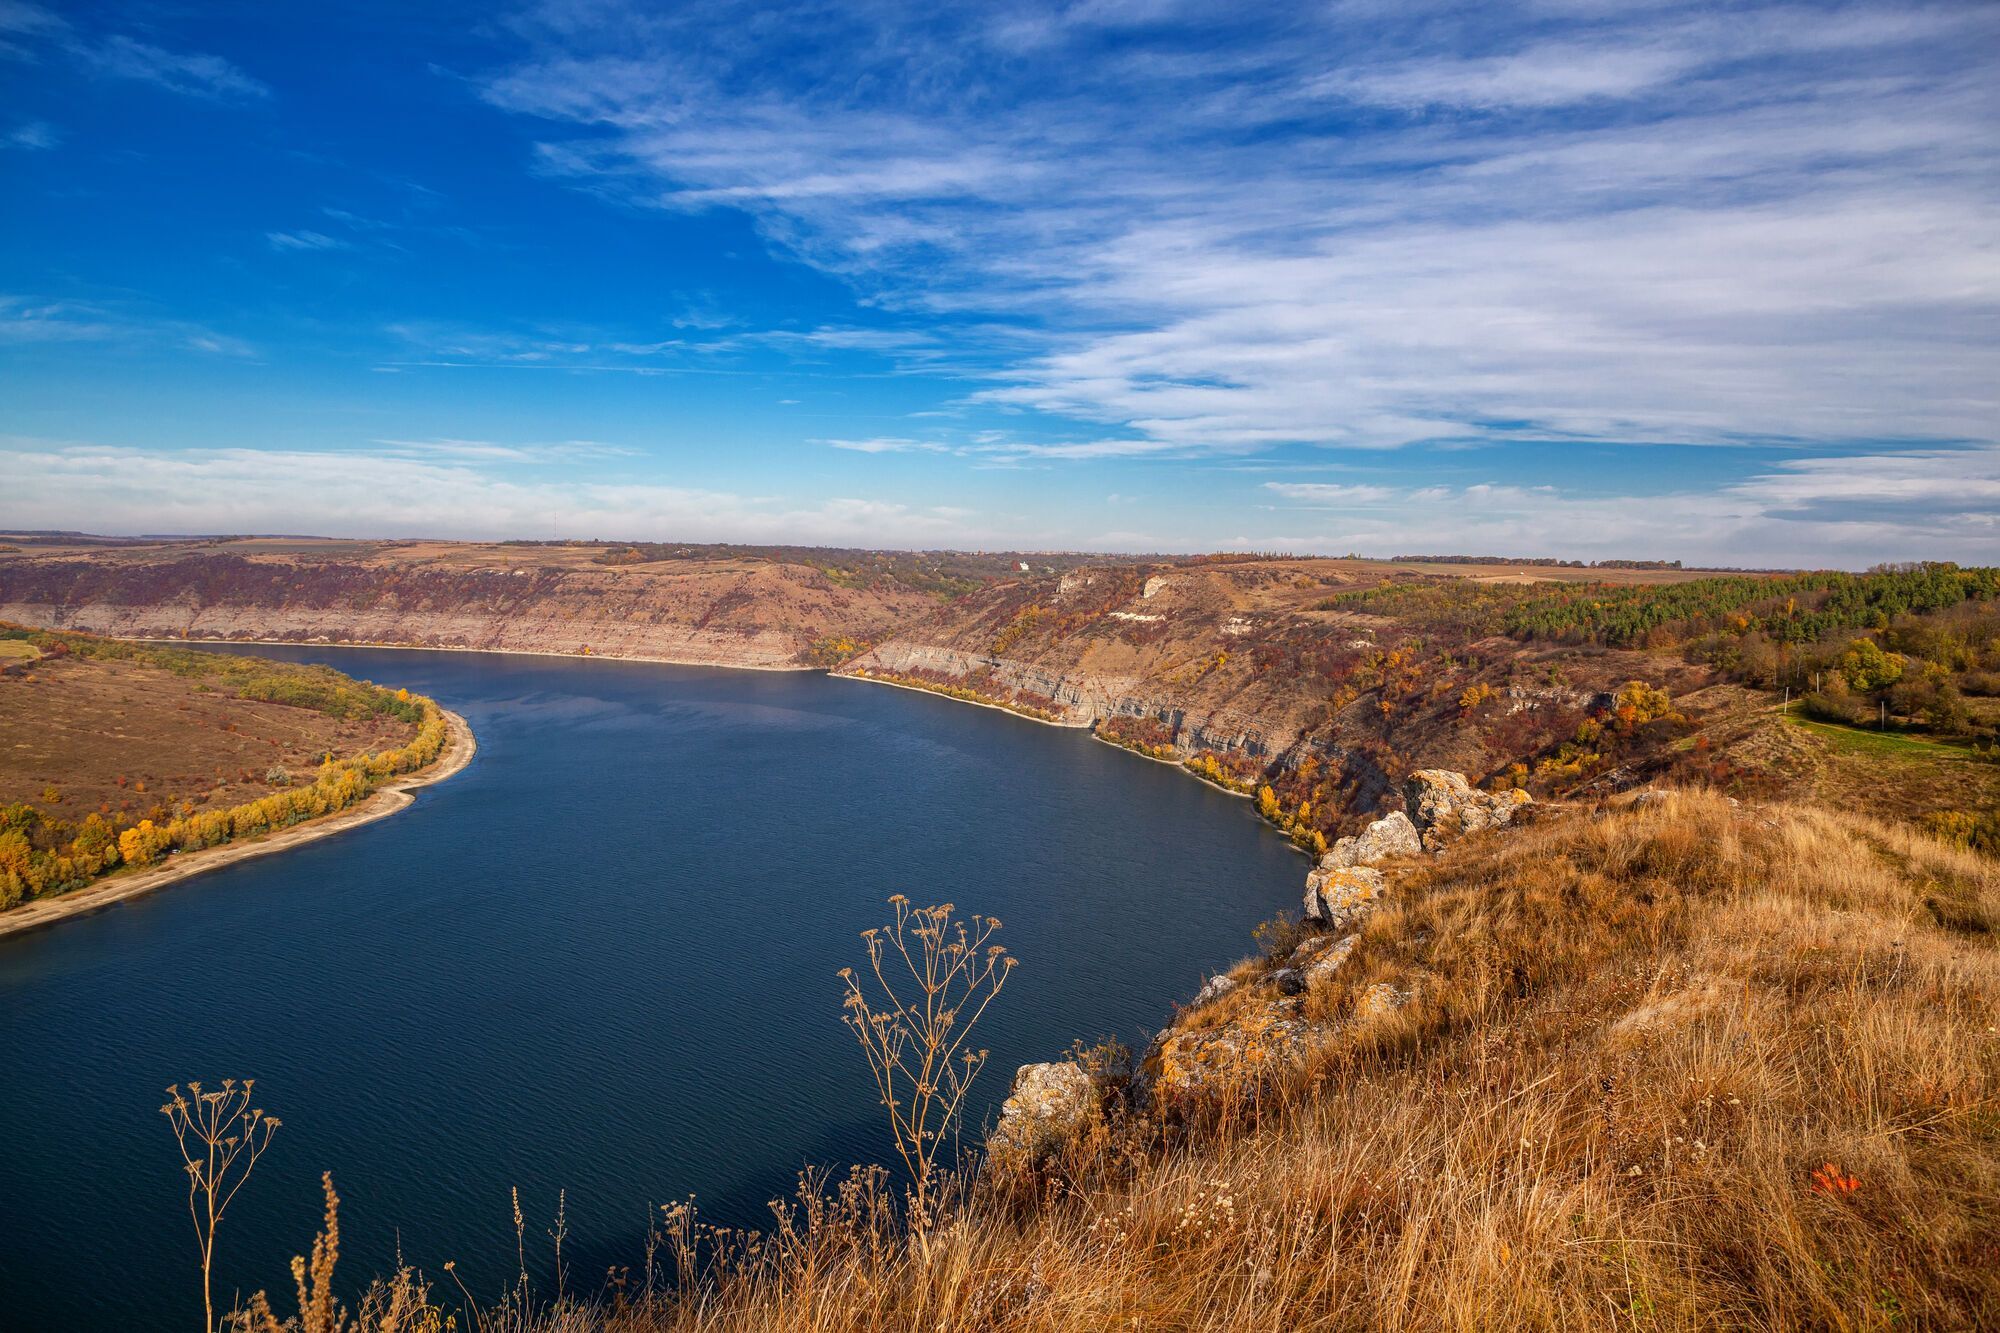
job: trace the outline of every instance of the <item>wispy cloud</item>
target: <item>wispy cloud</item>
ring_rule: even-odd
[[[978,541],[985,537],[970,510],[857,497],[797,499],[674,485],[642,477],[511,480],[493,470],[494,458],[416,458],[404,449],[333,451],[253,449],[156,450],[0,437],[0,462],[19,483],[0,492],[0,525],[83,527],[101,531],[306,532],[337,536],[390,534],[488,538],[555,532],[565,536],[640,539],[785,541],[870,546]]]
[[[859,439],[828,438],[812,441],[837,449],[868,454],[923,452],[941,453],[949,451],[948,446],[937,443],[897,437],[876,437]]]
[[[1587,494],[1554,487],[1490,482],[1458,487],[1319,486],[1266,483],[1266,489],[1300,504],[1280,520],[1290,537],[1244,538],[1244,545],[1336,553],[1354,550],[1376,555],[1439,550],[1500,554],[1683,559],[1691,564],[1718,562],[1788,566],[1806,562],[1859,567],[1892,550],[1903,556],[1988,561],[2000,546],[2000,445],[1785,460],[1769,471],[1711,490],[1684,489],[1653,496]],[[1325,511],[1338,515],[1322,533],[1302,536],[1296,518]]]
[[[439,438],[423,440],[377,439],[373,443],[398,455],[479,463],[516,463],[532,465],[562,465],[580,462],[634,457],[640,452],[629,447],[585,440],[509,444],[480,440]]]
[[[54,127],[43,121],[28,121],[5,133],[0,135],[0,147],[14,148],[35,151],[52,149],[60,142],[60,136]]]
[[[268,86],[220,56],[196,52],[175,52],[122,35],[114,35],[100,42],[78,48],[79,57],[92,69],[103,75],[148,83],[180,94],[218,100],[244,100],[268,97],[272,92]]]
[[[2000,416],[2000,256],[1990,239],[2000,188],[1999,98],[1981,55],[2000,43],[2000,11],[1977,4],[1712,7],[1683,3],[1535,13],[1426,4],[1271,13],[1147,6],[1102,23],[1056,7],[1026,7],[1003,22],[883,1],[797,17],[780,38],[729,3],[681,21],[612,4],[542,10],[523,25],[535,55],[485,80],[488,101],[548,124],[540,168],[627,203],[679,210],[731,207],[753,216],[774,244],[852,283],[880,306],[958,321],[953,342],[985,352],[983,405],[1085,421],[1162,448],[1252,450],[1288,443],[1369,447],[1536,432],[1542,439],[1840,445],[1877,438],[1993,439]],[[1090,445],[1046,457],[1104,457]]]
[[[266,240],[271,249],[283,252],[308,252],[353,249],[352,242],[310,230],[266,233]]]
[[[234,357],[248,357],[255,354],[248,342],[195,323],[112,305],[62,300],[50,300],[0,293],[0,344],[97,343],[153,348],[178,348]]]
[[[37,39],[57,35],[67,28],[67,23],[46,8],[19,0],[0,0],[0,59],[31,60],[36,56],[31,43]]]

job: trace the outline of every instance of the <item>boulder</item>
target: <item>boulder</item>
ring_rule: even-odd
[[[1286,967],[1272,973],[1271,979],[1281,994],[1289,996],[1303,993],[1306,989],[1306,979],[1298,968]]]
[[[1199,1007],[1219,998],[1235,989],[1238,983],[1235,978],[1225,972],[1208,978],[1190,1002],[1190,1007]]]
[[[1495,793],[1480,791],[1471,787],[1463,774],[1445,770],[1422,770],[1412,773],[1405,783],[1404,792],[1408,815],[1425,850],[1434,852],[1459,835],[1506,825],[1530,799],[1526,792],[1517,789]]]
[[[1339,839],[1318,863],[1321,868],[1329,869],[1371,865],[1393,856],[1418,854],[1423,848],[1417,830],[1405,812],[1397,811],[1368,825],[1361,833]]]
[[[1098,1110],[1098,1098],[1088,1073],[1074,1061],[1022,1065],[1018,1071],[987,1145],[989,1155],[1035,1157],[1082,1130]]]
[[[1273,997],[1262,1003],[1246,1004],[1234,1012],[1226,1023],[1213,1027],[1174,1026],[1160,1033],[1140,1069],[1134,1088],[1144,1103],[1163,1096],[1170,1100],[1246,1087],[1304,1058],[1318,1033],[1296,1013],[1297,1000]]]
[[[1306,961],[1300,962],[1295,952],[1293,965],[1298,967],[1308,985],[1329,979],[1345,962],[1352,952],[1358,940],[1358,935],[1348,934],[1335,940],[1330,936],[1322,936],[1318,938],[1332,941],[1327,946],[1317,950]]]
[[[1350,929],[1376,907],[1386,888],[1386,881],[1382,873],[1369,867],[1353,866],[1315,870],[1307,878],[1305,896],[1305,916],[1335,930]]]

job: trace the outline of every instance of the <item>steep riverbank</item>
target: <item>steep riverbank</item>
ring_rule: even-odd
[[[389,781],[362,802],[341,811],[254,838],[174,855],[162,864],[111,876],[91,885],[54,897],[35,900],[0,915],[0,938],[50,926],[64,920],[123,902],[208,871],[312,842],[391,815],[413,804],[415,790],[447,779],[469,765],[477,750],[476,738],[462,716],[442,708],[449,735],[440,756],[425,770]]]

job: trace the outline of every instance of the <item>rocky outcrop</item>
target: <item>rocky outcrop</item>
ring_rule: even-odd
[[[1235,989],[1239,982],[1229,973],[1220,973],[1209,978],[1202,986],[1190,1002],[1190,1007],[1202,1006],[1220,998]]]
[[[1400,810],[1370,824],[1362,833],[1338,839],[1318,864],[1322,868],[1371,866],[1392,856],[1415,855],[1423,850],[1419,834],[1408,815]]]
[[[1320,867],[1307,876],[1305,898],[1305,914],[1308,919],[1332,930],[1352,929],[1375,906],[1386,890],[1386,880],[1382,872],[1366,866]]]
[[[1395,812],[1370,824],[1361,834],[1340,839],[1306,878],[1305,914],[1308,919],[1335,931],[1353,928],[1378,905],[1388,886],[1384,874],[1373,867],[1392,858],[1438,851],[1452,839],[1475,831],[1506,826],[1530,799],[1526,791],[1485,792],[1472,788],[1463,774],[1445,770],[1421,770],[1411,774],[1403,785],[1407,810]]]
[[[1052,701],[1065,724],[1083,727],[1119,717],[1159,722],[1174,732],[1176,748],[1186,755],[1209,750],[1269,761],[1298,739],[1294,734],[1275,732],[1263,719],[1234,709],[1191,709],[1169,689],[1143,678],[1059,669],[1009,657],[901,640],[893,640],[879,645],[839,668],[835,674],[865,677],[879,673],[944,679],[964,686],[986,681],[999,693],[1018,691]]]
[[[1493,793],[1473,789],[1462,773],[1433,769],[1413,772],[1403,785],[1406,807],[1424,850],[1435,852],[1457,836],[1509,824],[1520,807],[1530,802],[1529,794],[1519,789]]]
[[[1392,892],[1397,860],[1437,853],[1459,836],[1509,825],[1529,799],[1524,792],[1487,793],[1472,788],[1462,773],[1424,769],[1410,775],[1404,786],[1406,809],[1371,823],[1361,834],[1339,840],[1307,877],[1307,923],[1318,928],[1259,980],[1212,979],[1178,1022],[1158,1035],[1142,1063],[1135,1085],[1140,1097],[1192,1095],[1214,1087],[1241,1087],[1300,1059],[1346,1025],[1377,1022],[1411,1002],[1412,991],[1387,983],[1371,984],[1354,999],[1344,1024],[1311,1021],[1306,997],[1332,980],[1359,945],[1358,927]],[[1225,1010],[1198,1011],[1226,994],[1236,996]]]
[[[1004,1102],[995,1128],[986,1143],[991,1156],[1033,1160],[1055,1145],[1078,1134],[1098,1111],[1098,1099],[1089,1073],[1074,1061],[1023,1065],[1016,1074],[1009,1097]]]
[[[1186,1097],[1215,1086],[1241,1086],[1297,1062],[1305,1056],[1316,1029],[1303,1017],[1297,997],[1273,995],[1270,1002],[1244,1006],[1225,1023],[1210,1027],[1173,1026],[1158,1034],[1135,1082],[1135,1091],[1143,1099]]]

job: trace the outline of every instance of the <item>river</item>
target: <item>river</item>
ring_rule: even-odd
[[[999,917],[1019,965],[982,1029],[992,1053],[971,1117],[989,1122],[1018,1063],[1056,1057],[1074,1039],[1115,1035],[1138,1047],[1209,971],[1248,952],[1254,924],[1296,904],[1306,864],[1241,801],[1072,731],[916,693],[826,677],[518,656],[338,649],[256,648],[430,694],[469,719],[481,746],[471,766],[393,817],[0,944],[0,1329],[198,1329],[202,1310],[182,1173],[160,1105],[167,1083],[254,1075],[260,1102],[285,1123],[221,1231],[217,1292],[290,1291],[288,1258],[307,1247],[319,1218],[318,1173],[329,1169],[342,1196],[342,1292],[403,1256],[438,1280],[448,1259],[480,1298],[500,1292],[516,1268],[509,1188],[519,1187],[533,1267],[544,1278],[558,1190],[566,1190],[571,1282],[595,1290],[610,1264],[639,1264],[648,1207],[693,1194],[709,1219],[755,1225],[803,1167],[891,1159],[861,1054],[840,1022],[838,968],[864,959],[858,931],[884,920],[889,893]]]

